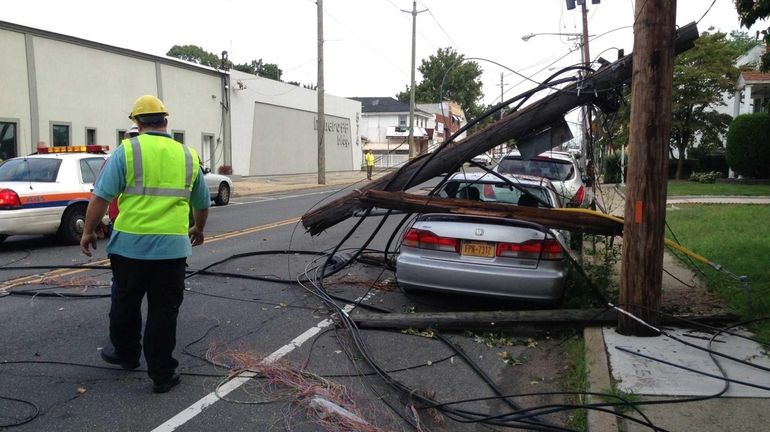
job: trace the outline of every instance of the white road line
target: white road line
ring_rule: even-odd
[[[152,430],[152,432],[170,432],[175,430],[190,420],[215,403],[220,399],[241,386],[257,375],[252,372],[244,372],[222,385],[214,392],[210,393],[188,407],[161,425]],[[333,324],[333,320],[329,319],[325,319],[295,338],[290,342],[277,350],[265,358],[262,362],[266,364],[272,363],[285,356],[315,336],[327,327]],[[364,297],[356,299],[353,304],[347,304],[343,309],[344,313],[348,313],[359,303],[367,300],[374,295],[370,293]]]

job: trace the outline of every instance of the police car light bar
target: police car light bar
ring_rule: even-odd
[[[109,146],[93,145],[87,145],[85,146],[62,146],[46,147],[42,147],[38,149],[38,154],[66,153],[103,153],[109,151]]]

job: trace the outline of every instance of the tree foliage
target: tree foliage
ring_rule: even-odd
[[[235,64],[226,59],[223,63],[219,56],[195,45],[175,45],[165,54],[168,56],[178,58],[183,60],[218,69],[232,69],[266,78],[282,81],[281,78],[283,72],[277,64],[266,63],[261,59],[251,61],[247,63]]]
[[[766,113],[754,113],[737,116],[730,126],[727,136],[727,146],[725,156],[731,168],[741,175],[757,178],[770,178],[770,115]]]
[[[748,29],[757,21],[766,18],[770,15],[770,0],[735,0],[736,9],[740,19],[741,24]],[[770,70],[770,53],[765,53],[761,59],[761,70],[766,71]],[[766,45],[770,45],[770,28],[761,31]]]
[[[743,53],[739,49],[740,43],[732,43],[725,34],[720,32],[712,33],[704,32],[695,43],[695,47],[681,54],[676,58],[674,67],[671,141],[673,146],[678,150],[677,179],[681,178],[683,161],[686,149],[694,142],[696,135],[700,135],[703,141],[721,141],[720,138],[726,131],[731,119],[730,115],[719,113],[714,110],[715,106],[725,105],[722,94],[733,91],[739,71],[734,65],[737,57]]]
[[[439,48],[436,54],[432,55],[427,59],[423,59],[418,69],[422,75],[422,80],[415,88],[415,103],[437,103],[447,100],[457,101],[463,108],[467,118],[475,118],[482,112],[483,108],[480,104],[480,100],[483,95],[480,77],[483,71],[476,62],[465,60],[463,55],[452,48]],[[410,87],[406,86],[405,91],[397,94],[397,99],[403,102],[409,102],[410,96]]]
[[[231,67],[234,69],[243,72],[280,81],[283,71],[276,64],[268,63],[264,63],[262,59],[252,60],[251,62],[242,64],[236,64]]]
[[[165,54],[170,57],[174,57],[183,60],[214,68],[220,68],[221,64],[220,58],[215,54],[211,53],[196,45],[175,45]]]

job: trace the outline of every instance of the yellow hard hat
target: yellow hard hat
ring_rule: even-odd
[[[158,98],[152,95],[143,95],[136,100],[134,104],[129,118],[133,119],[137,116],[157,114],[169,115],[162,101]]]

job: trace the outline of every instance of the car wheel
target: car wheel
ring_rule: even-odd
[[[84,228],[85,220],[86,206],[83,204],[77,204],[69,207],[64,213],[57,235],[60,242],[66,244],[79,244]]]
[[[222,182],[219,187],[218,191],[218,195],[215,197],[214,202],[218,205],[222,206],[228,204],[230,199],[230,188],[228,184],[224,182]]]

